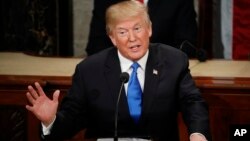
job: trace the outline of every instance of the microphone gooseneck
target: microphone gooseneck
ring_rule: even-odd
[[[124,84],[128,82],[129,78],[129,74],[127,72],[123,72],[120,76],[120,81],[122,82],[119,92],[116,105],[115,112],[115,122],[114,137],[114,141],[118,141],[118,133],[117,135],[118,130],[117,132],[118,128],[117,129],[118,125],[118,111],[120,98],[123,86],[124,86]]]

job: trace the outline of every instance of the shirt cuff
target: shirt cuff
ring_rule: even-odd
[[[49,135],[51,131],[51,129],[55,121],[56,118],[56,116],[50,125],[46,127],[42,122],[41,125],[42,123],[42,127],[43,135]]]

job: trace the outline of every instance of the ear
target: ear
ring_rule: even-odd
[[[153,36],[152,35],[152,26],[150,24],[148,31],[149,37]]]
[[[112,42],[114,46],[118,45],[116,44],[116,40],[114,36],[111,34],[108,35]]]

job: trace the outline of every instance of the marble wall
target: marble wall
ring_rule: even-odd
[[[92,15],[93,1],[95,0],[73,0],[73,37],[74,55],[76,57],[84,57],[86,54],[85,50],[87,42],[89,29],[90,20]]]

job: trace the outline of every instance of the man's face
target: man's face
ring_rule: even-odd
[[[151,26],[147,24],[143,18],[139,16],[135,17],[129,18],[125,20],[119,21],[115,24],[109,36],[113,43],[118,49],[122,55],[128,59],[135,61],[136,61],[143,57],[147,51],[147,50],[149,46],[149,38],[151,37],[152,31]]]

